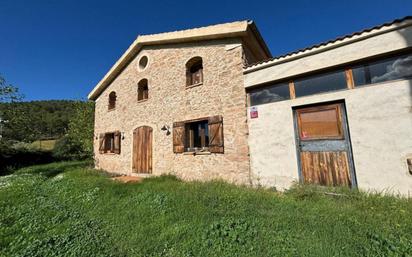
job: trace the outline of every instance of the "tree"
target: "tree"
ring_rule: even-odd
[[[59,159],[79,159],[92,158],[93,154],[93,145],[94,123],[94,102],[85,102],[79,101],[75,103],[73,110],[73,114],[69,122],[67,133],[64,137],[59,140],[56,145],[54,151],[54,156]]]
[[[93,146],[94,124],[94,102],[80,102],[80,101],[76,103],[73,115],[69,122],[68,137],[76,144],[80,145],[83,153],[87,156],[92,157],[93,151]]]
[[[0,77],[0,103],[3,102],[14,102],[19,101],[24,97],[19,92],[18,88],[10,84],[7,84],[5,79],[1,76]],[[0,112],[0,140],[2,140],[3,136],[3,127],[6,121],[10,122],[4,118],[2,113]]]
[[[69,121],[74,114],[74,110],[76,110],[77,101],[67,100],[44,100],[40,101],[20,102],[14,102],[0,103],[0,116],[5,119],[10,121],[4,125],[4,137],[12,140],[19,141],[30,142],[43,139],[57,139],[62,137],[67,133]]]
[[[19,100],[23,99],[23,95],[19,93],[19,89],[16,87],[10,84],[7,84],[5,79],[1,76],[0,77],[0,102],[10,102],[21,101]]]

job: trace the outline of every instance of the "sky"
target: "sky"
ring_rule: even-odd
[[[0,0],[0,74],[8,82],[18,87],[25,96],[25,100],[72,99],[86,99],[88,94],[135,39],[140,34],[150,34],[184,29],[240,20],[251,19],[255,21],[273,56],[280,55],[315,44],[412,14],[412,0],[387,0],[327,1],[323,0],[247,1],[239,0],[235,1],[217,0],[196,1],[162,0],[128,1],[119,0],[113,1],[100,0],[96,1],[84,0]]]

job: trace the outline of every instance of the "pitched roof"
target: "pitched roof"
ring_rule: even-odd
[[[261,59],[265,59],[271,57],[270,51],[261,36],[254,22],[252,21],[245,20],[196,28],[148,35],[139,35],[136,40],[132,43],[126,51],[88,95],[89,99],[94,100],[98,97],[133,59],[139,52],[143,46],[154,45],[158,45],[189,42],[207,40],[227,38],[240,38],[245,41],[260,58]]]
[[[311,52],[318,51],[329,47],[330,46],[334,46],[341,43],[346,43],[361,37],[367,36],[376,32],[380,32],[383,30],[394,28],[399,29],[398,25],[402,23],[407,23],[411,26],[410,21],[412,21],[412,16],[407,16],[402,18],[393,20],[394,21],[389,22],[360,31],[349,34],[324,42],[320,43],[301,49],[281,55],[248,65],[245,68],[245,72],[247,72],[269,66],[271,66],[276,63],[286,61],[290,58],[297,58]]]

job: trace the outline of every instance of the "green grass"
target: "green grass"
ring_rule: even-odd
[[[31,143],[31,147],[35,148],[36,149],[47,151],[52,151],[55,145],[57,140],[39,140],[37,141],[33,141],[35,142]]]
[[[182,182],[171,176],[165,176],[148,179],[139,184],[123,184],[109,180],[107,174],[90,169],[88,162],[67,162],[30,167],[19,170],[14,175],[0,178],[0,256],[145,256],[283,256],[412,256],[412,201],[379,195],[369,195],[343,189],[335,189],[336,194],[325,194],[325,189],[314,187],[297,187],[283,194],[267,190],[233,186],[222,182],[190,183]]]

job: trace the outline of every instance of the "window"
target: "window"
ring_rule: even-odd
[[[249,93],[250,101],[250,105],[252,106],[285,100],[286,100],[290,99],[289,84],[287,83],[282,83],[280,84],[276,84],[269,86],[250,91]]]
[[[138,66],[140,71],[142,71],[147,67],[148,63],[148,57],[146,56],[142,56],[139,61],[139,62]]]
[[[106,133],[99,134],[99,153],[109,153],[120,154],[120,151],[121,133],[118,131],[114,132]]]
[[[346,78],[345,71],[336,71],[338,72],[333,72],[325,74],[316,75],[302,79],[298,79],[294,81],[295,89],[295,93],[296,97],[300,97],[320,93],[340,90],[347,89],[347,83]]]
[[[186,67],[186,86],[191,86],[198,85],[202,83],[203,83],[203,65],[202,58],[200,57],[195,57],[193,58],[187,62]]]
[[[115,92],[114,91],[110,93],[109,96],[109,100],[108,109],[111,110],[115,109],[116,105],[116,99],[117,97]]]
[[[335,105],[328,105],[319,107],[315,107],[296,110],[299,127],[299,134],[301,140],[311,140],[323,138],[336,139],[343,139],[343,132],[341,128],[341,118],[340,120],[341,113],[339,105],[333,104]]]
[[[148,80],[146,79],[142,79],[138,84],[138,101],[148,100]]]
[[[379,60],[366,62],[356,66],[330,72],[307,76],[296,79],[290,78],[290,83],[279,83],[254,89],[248,90],[249,102],[250,106],[252,106],[295,98],[322,93],[355,88],[375,83],[400,79],[412,79],[412,53],[409,53]]]
[[[189,152],[194,151],[203,151],[208,149],[209,143],[208,120],[203,120],[205,121],[200,121],[188,123],[185,124],[185,134],[186,138],[185,143],[185,150]]]
[[[352,69],[355,85],[356,86],[362,86],[370,84],[393,80],[411,78],[412,76],[412,54],[409,54],[400,56],[388,58],[386,59],[368,63],[354,68]]]
[[[222,153],[224,152],[223,129],[223,120],[222,116],[213,116],[207,118],[194,120],[190,121],[180,122],[175,122],[173,125],[173,149],[175,153],[192,152],[201,152]]]

